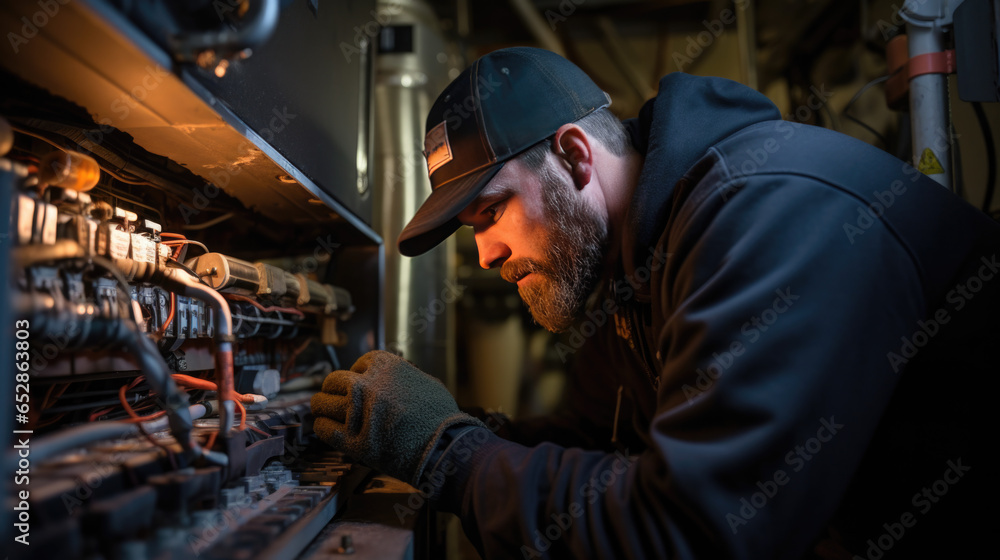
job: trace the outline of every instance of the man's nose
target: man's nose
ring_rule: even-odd
[[[510,248],[504,243],[486,234],[478,234],[476,238],[480,264],[482,268],[487,269],[500,266],[511,256]]]

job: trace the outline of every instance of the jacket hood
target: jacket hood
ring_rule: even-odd
[[[677,183],[711,147],[743,128],[760,122],[782,119],[777,107],[764,95],[737,82],[721,78],[694,76],[678,72],[667,75],[660,80],[658,95],[644,104],[637,117],[623,122],[634,146],[646,158],[628,213],[622,241],[622,261],[625,273],[631,275],[637,267],[643,265],[660,236],[671,211],[670,201]]]

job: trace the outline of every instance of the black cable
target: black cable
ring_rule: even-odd
[[[873,135],[874,135],[887,149],[889,145],[887,139],[880,133],[867,124],[860,120],[848,114],[842,115],[847,119],[864,128]]]
[[[32,443],[31,450],[31,459],[33,463],[39,464],[49,458],[72,449],[76,449],[101,440],[119,438],[132,435],[137,432],[139,428],[137,424],[125,422],[96,422],[79,425],[61,430]],[[17,468],[18,455],[11,451],[6,454],[5,461],[8,472],[13,472]]]
[[[67,400],[79,398],[87,398],[103,396],[113,396],[117,399],[118,393],[118,389],[108,389],[104,390],[83,391],[79,392],[75,391],[71,394],[64,394],[56,398],[56,400]],[[148,392],[149,388],[148,385],[144,383],[140,383],[133,388],[127,391],[133,394]]]
[[[137,322],[129,319],[115,321],[118,328],[113,336],[118,343],[123,343],[138,361],[148,384],[158,396],[162,406],[167,412],[172,433],[186,451],[191,450],[190,434],[193,425],[187,408],[188,404],[187,395],[180,390],[170,376],[171,372],[156,347],[148,336],[140,330]],[[116,266],[108,259],[98,256],[83,257],[75,255],[50,261],[67,260],[90,263],[104,269],[112,275],[123,289],[116,291],[119,299],[123,297],[128,302],[127,317],[132,317],[132,302],[129,282]]]
[[[986,153],[987,169],[987,183],[983,201],[981,207],[982,211],[988,212],[994,196],[996,184],[997,173],[996,154],[993,136],[987,118],[980,102],[973,102],[972,106],[984,137]]]
[[[148,335],[141,331],[137,322],[126,318],[112,321],[116,328],[108,337],[118,344],[123,344],[138,362],[149,386],[157,395],[156,400],[166,412],[167,420],[171,432],[187,454],[196,459],[223,466],[229,462],[227,456],[201,448],[191,437],[193,426],[191,414],[188,408],[188,396],[177,385],[171,376],[171,371]],[[60,452],[68,446],[80,446],[90,441],[125,435],[144,430],[141,425],[115,422],[87,423],[77,429],[62,430],[59,437],[49,438],[45,452],[38,451],[38,444],[32,448],[32,459],[44,458]],[[31,260],[31,264],[49,261],[77,261],[98,266],[110,273],[124,289],[115,291],[119,299],[123,296],[128,302],[129,310],[133,308],[129,283],[125,277],[109,259],[97,256],[84,257],[75,253],[61,257]],[[17,455],[9,454],[5,461],[17,460]]]
[[[62,412],[69,412],[81,410],[91,410],[116,405],[120,405],[120,401],[117,397],[113,399],[97,400],[91,400],[81,403],[61,405],[53,405],[43,411],[42,414],[52,414]],[[137,394],[133,392],[133,397]],[[144,399],[149,398],[144,396]],[[137,403],[142,401],[140,399]],[[136,403],[129,403],[135,405]]]
[[[872,80],[859,89],[851,99],[845,106],[841,113],[842,116],[864,128],[876,137],[888,150],[889,144],[885,137],[880,133],[867,124],[849,114],[851,108],[866,91],[875,85],[886,81],[889,76],[882,76]]]

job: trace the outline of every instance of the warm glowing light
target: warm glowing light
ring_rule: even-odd
[[[40,161],[39,179],[41,183],[51,186],[56,186],[83,192],[91,190],[98,182],[100,177],[100,169],[97,163],[92,157],[74,151],[55,151],[48,154]]]

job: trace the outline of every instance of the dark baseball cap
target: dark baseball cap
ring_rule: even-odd
[[[424,152],[433,191],[398,237],[400,254],[411,256],[422,254],[440,243],[461,226],[456,216],[471,203],[508,160],[554,134],[561,125],[574,122],[596,110],[610,105],[610,98],[582,70],[561,56],[542,49],[515,47],[492,52],[478,59],[442,92],[431,109],[427,118]]]

